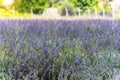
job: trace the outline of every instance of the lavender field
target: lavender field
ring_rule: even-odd
[[[48,19],[0,19],[0,80],[115,80],[115,76],[120,74],[120,20],[118,19],[90,19],[83,20],[75,19],[77,20],[55,19],[54,20]]]

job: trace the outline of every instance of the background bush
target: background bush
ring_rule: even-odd
[[[66,10],[65,9],[69,10],[68,11],[68,15],[71,16],[75,15],[75,8],[73,3],[67,2],[60,2],[59,5],[59,12],[62,16],[66,16]]]
[[[82,11],[83,13],[87,8],[88,7],[92,7],[97,5],[98,4],[98,0],[91,0],[93,1],[87,0],[70,0],[66,1],[54,0],[56,1],[48,0],[38,0],[40,1],[36,0],[30,0],[29,2],[26,0],[15,0],[14,4],[13,5],[15,6],[16,10],[23,13],[24,12],[28,12],[29,14],[32,7],[34,13],[37,14],[41,14],[45,8],[52,7],[50,6],[54,5],[58,6],[56,4],[62,3],[62,7],[64,8],[64,7],[70,7],[71,10],[69,10],[69,8],[68,9],[71,16],[72,15],[74,14],[74,10],[73,10],[75,6],[76,8],[79,7]],[[64,10],[62,8],[61,12],[63,16],[64,13]]]
[[[97,0],[68,0],[71,2],[76,6],[74,7],[79,7],[82,11],[82,13],[86,11],[88,6],[89,7],[97,6],[99,1]]]
[[[49,0],[38,0],[40,1],[34,0],[30,0],[29,2],[26,0],[15,0],[15,3],[14,4],[17,11],[24,13],[25,12],[30,13],[30,10],[33,9],[33,12],[36,14],[41,14],[46,7],[47,9],[50,5],[50,4]]]

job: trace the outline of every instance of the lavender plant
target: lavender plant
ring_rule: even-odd
[[[114,80],[115,74],[119,74],[120,68],[120,63],[119,65],[120,57],[120,35],[119,37],[120,31],[120,20],[105,20],[101,19],[93,20],[53,20],[47,19],[49,20],[39,19],[0,19],[0,56],[1,54],[0,61],[0,79],[11,80],[108,80],[112,79]]]

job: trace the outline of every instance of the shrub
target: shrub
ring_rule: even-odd
[[[0,22],[1,25],[0,30],[0,44],[2,44],[2,46],[0,46],[0,52],[4,52],[4,56],[0,58],[0,69],[1,73],[0,78],[2,79],[9,80],[26,79],[31,80],[29,79],[36,80],[66,80],[64,79],[72,80],[76,79],[77,80],[85,80],[89,79],[96,80],[107,80],[114,79],[114,75],[119,74],[120,67],[119,69],[120,65],[119,63],[120,59],[119,50],[120,52],[119,39],[120,41],[119,35],[120,25],[119,20],[113,20],[115,21],[109,20],[58,20],[28,19],[1,19]]]
[[[38,0],[40,1],[33,0],[29,1],[29,2],[25,0],[15,0],[14,5],[16,10],[23,13],[25,12],[30,13],[31,8],[32,8],[34,13],[37,14],[41,14],[44,10],[44,9],[49,7],[50,5],[50,4],[49,0],[44,1],[46,0]]]
[[[75,8],[73,3],[67,2],[63,2],[59,3],[60,5],[59,12],[62,16],[66,16],[67,14],[66,15],[66,10],[65,9],[69,10],[68,11],[68,15],[71,16],[75,15]]]

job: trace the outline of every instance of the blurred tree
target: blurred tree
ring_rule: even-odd
[[[100,0],[13,0],[15,1],[14,4],[14,5],[17,11],[18,10],[20,12],[30,12],[30,11],[32,7],[33,12],[37,14],[40,13],[42,13],[44,9],[50,7],[55,4],[61,1],[66,1],[74,4],[75,7],[79,7],[79,8],[84,11],[88,8],[86,7],[92,7],[97,5],[99,1]]]
[[[73,3],[69,2],[66,2],[64,1],[59,4],[60,8],[59,9],[59,13],[63,16],[71,16],[75,15],[75,8]]]
[[[91,7],[99,5],[98,4],[99,0],[69,0],[69,1],[74,3],[75,6],[80,8],[83,12],[88,8],[86,7]]]
[[[35,14],[42,13],[44,9],[49,7],[50,5],[49,0],[15,0],[15,3],[14,3],[16,10],[18,10],[20,12],[28,12],[29,13],[31,9],[32,9]]]
[[[13,6],[14,5],[16,10],[20,8],[20,6],[22,3],[21,4],[22,0],[14,0]]]

